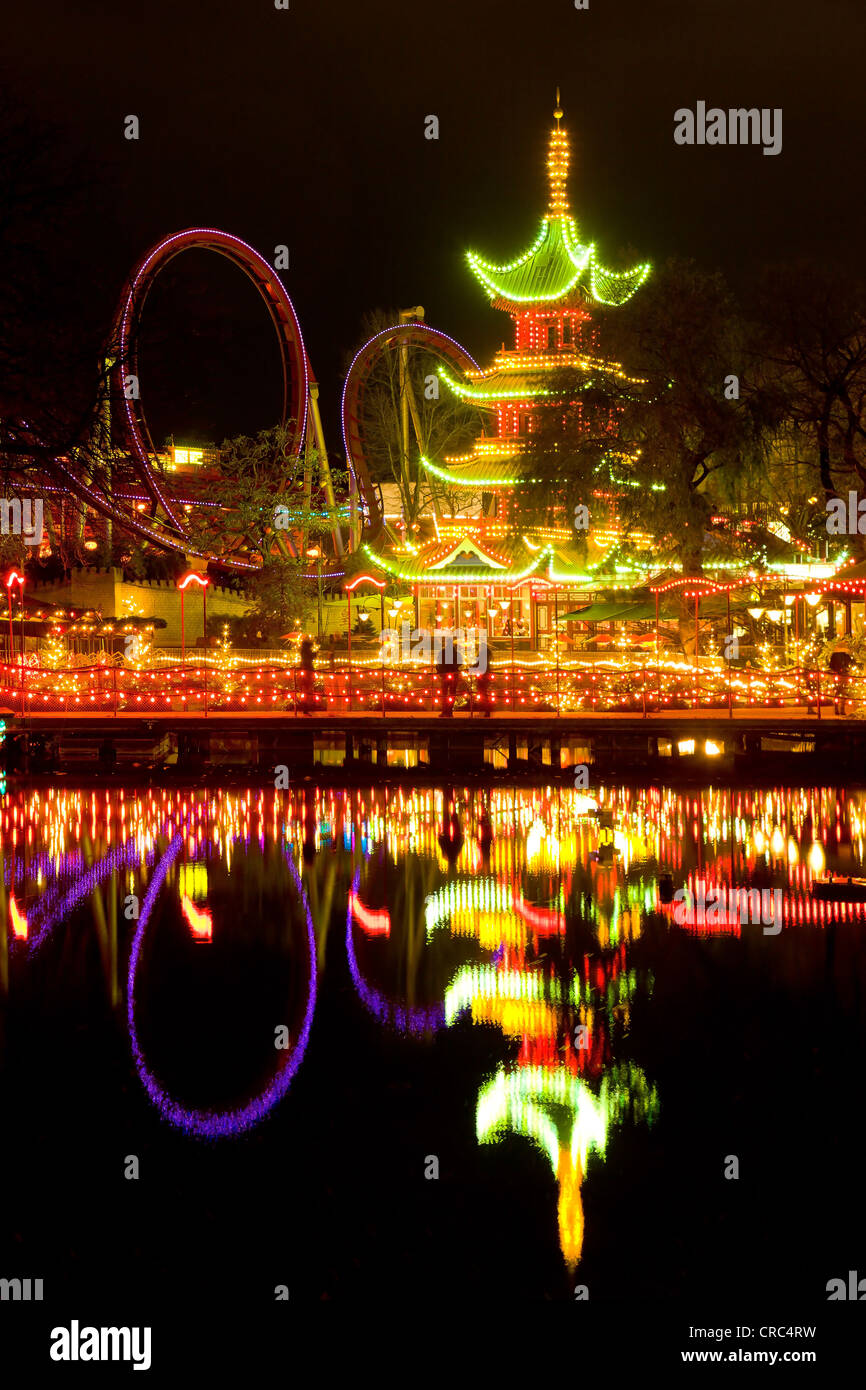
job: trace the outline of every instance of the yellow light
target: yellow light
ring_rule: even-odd
[[[180,447],[175,447],[173,451],[173,457],[174,465],[198,465],[202,463],[203,459],[203,450]]]
[[[688,740],[680,740],[677,745],[678,751],[681,755],[693,754],[695,751],[695,741],[693,738]]]
[[[705,745],[705,752],[707,756],[717,756],[721,754],[723,750],[721,745],[711,740],[706,740]]]
[[[826,865],[826,859],[823,847],[819,841],[813,841],[808,853],[808,865],[813,874],[817,877],[823,875]]]
[[[785,848],[785,842],[780,828],[776,825],[771,838],[771,849],[774,856],[781,856]]]

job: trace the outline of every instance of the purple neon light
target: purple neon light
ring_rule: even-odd
[[[210,556],[186,542],[181,543],[172,536],[160,531],[137,519],[136,513],[130,515],[117,507],[101,493],[97,493],[67,468],[59,459],[54,459],[53,468],[68,479],[67,490],[84,498],[97,510],[117,521],[123,527],[174,551],[207,559],[216,559],[223,567],[255,571],[261,567],[257,564],[232,557],[219,558]]]
[[[112,870],[130,867],[140,863],[142,859],[141,846],[131,839],[127,844],[114,849],[84,872],[75,884],[55,904],[53,900],[56,893],[51,895],[45,905],[49,909],[45,920],[40,922],[36,934],[20,944],[26,948],[27,954],[32,956],[42,947],[57,924],[74,909],[83,898],[93,891]],[[33,914],[27,914],[30,925],[42,915],[37,911],[43,901],[42,897]],[[153,863],[156,852],[151,851],[144,856],[146,863]]]
[[[307,425],[309,377],[308,361],[299,322],[291,300],[277,272],[248,244],[231,234],[212,228],[192,227],[166,238],[151,249],[134,273],[120,323],[119,360],[121,374],[128,363],[128,326],[139,284],[155,260],[177,241],[193,236],[203,238],[235,251],[241,247],[258,271],[258,277],[241,255],[239,265],[253,280],[260,293],[276,280],[290,315],[291,327],[296,337],[305,381],[301,395],[302,407],[298,446],[302,445]],[[133,444],[146,473],[146,480],[178,531],[182,533],[182,526],[160,489],[156,475],[148,457],[130,399],[125,398],[126,416]],[[201,249],[216,249],[205,242]],[[268,296],[269,309],[274,307]]]
[[[135,978],[144,937],[150,915],[166,876],[183,847],[184,837],[177,833],[154,871],[142,905],[137,929],[130,951],[127,992],[127,1022],[133,1058],[140,1078],[152,1101],[166,1121],[196,1137],[215,1139],[237,1135],[259,1124],[285,1095],[304,1057],[310,1033],[315,1006],[317,957],[312,915],[301,880],[285,846],[284,853],[305,911],[309,952],[309,982],[306,1011],[298,1041],[288,1054],[285,1065],[260,1094],[245,1105],[234,1110],[218,1112],[188,1109],[172,1098],[148,1068],[139,1043],[135,1023]]]
[[[22,483],[18,488],[19,491],[41,492],[46,491],[65,494],[69,492],[67,488],[41,483],[28,486]],[[191,497],[180,497],[176,499],[179,505],[193,505],[197,507],[222,508],[222,504],[218,502],[210,502]],[[113,495],[124,501],[143,502],[151,500],[147,494],[128,493],[118,489]]]
[[[370,338],[357,352],[351,364],[345,380],[341,404],[341,418],[344,446],[351,474],[357,484],[357,480],[347,433],[347,398],[350,383],[356,364],[369,347],[379,339],[400,330],[404,330],[408,327],[419,329],[437,339],[444,339],[468,359],[476,370],[480,370],[479,365],[460,343],[441,330],[435,329],[421,322],[416,323],[410,322],[400,324],[381,330]]]
[[[354,948],[352,928],[352,896],[357,893],[360,881],[360,868],[354,876],[347,912],[346,945],[348,965],[358,994],[367,1009],[385,1026],[391,1026],[401,1033],[411,1033],[416,1035],[440,1029],[445,1026],[445,1012],[444,1003],[438,1003],[427,1008],[406,1007],[389,1000],[386,995],[367,983],[362,976]]]
[[[6,858],[4,866],[4,883],[13,888],[18,882],[25,886],[29,877],[42,875],[46,881],[53,879],[49,887],[44,888],[35,904],[27,907],[29,934],[33,932],[44,918],[52,912],[54,905],[64,890],[64,880],[82,871],[83,859],[81,851],[66,852],[57,861],[46,851],[41,851],[25,862],[24,855],[16,854],[13,859]],[[13,938],[11,945],[13,950],[26,949],[27,942]],[[5,929],[5,925],[0,923],[0,930]]]
[[[34,855],[28,854],[26,862],[23,853],[15,853],[12,857],[7,853],[4,857],[4,866],[3,879],[7,886],[40,873],[47,877],[55,872],[58,858],[47,851],[39,851]],[[63,867],[56,872],[75,872],[83,862],[83,854],[80,849],[66,852],[59,856],[59,862]]]

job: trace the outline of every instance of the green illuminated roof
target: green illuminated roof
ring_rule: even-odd
[[[479,382],[462,385],[443,368],[439,368],[439,376],[453,392],[463,399],[476,403],[481,408],[505,400],[523,401],[558,394],[549,388],[550,373],[538,371],[496,371]]]
[[[363,548],[367,556],[378,568],[406,582],[412,583],[474,585],[491,583],[512,585],[530,577],[547,565],[552,553],[551,546],[541,547],[533,554],[517,540],[502,548],[508,552],[509,566],[480,555],[474,558],[456,553],[444,564],[441,560],[441,547],[427,547],[417,555],[401,562],[365,544]],[[453,545],[447,548],[457,552],[459,547]]]
[[[603,305],[621,305],[632,295],[649,273],[649,265],[645,264],[620,274],[605,269],[597,260],[593,243],[581,244],[569,207],[567,184],[570,158],[568,137],[561,123],[562,111],[558,106],[554,113],[555,124],[550,134],[547,161],[549,192],[548,208],[535,243],[523,255],[506,265],[498,266],[485,261],[475,253],[468,253],[469,264],[495,304],[508,309],[531,305],[554,304],[573,294]]]
[[[442,481],[453,486],[475,488],[496,488],[521,486],[526,482],[515,469],[515,461],[490,461],[479,459],[467,464],[461,464],[458,469],[448,468],[435,464],[422,455],[419,464],[425,471]]]
[[[470,383],[461,383],[451,376],[445,368],[440,367],[438,373],[449,389],[462,399],[473,403],[480,409],[488,409],[499,402],[510,401],[518,402],[561,397],[563,393],[561,385],[556,388],[551,387],[551,381],[556,382],[556,378],[550,370],[516,370],[503,368]],[[612,364],[599,364],[581,370],[579,383],[570,387],[572,395],[577,391],[587,391],[600,384],[605,378],[616,377],[620,382],[630,380]],[[635,378],[631,382],[637,385],[642,384],[641,379]],[[566,362],[562,370],[570,370]]]
[[[574,219],[568,215],[544,217],[538,237],[532,247],[509,265],[495,266],[471,252],[466,255],[471,268],[494,302],[510,306],[534,305],[559,302],[574,292],[603,305],[620,305],[630,298],[649,273],[650,264],[643,264],[618,275],[598,264],[594,243],[580,244]]]

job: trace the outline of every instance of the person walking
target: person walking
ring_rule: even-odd
[[[309,637],[304,637],[300,645],[299,673],[297,678],[298,696],[298,708],[303,715],[310,716],[315,702],[314,685],[314,651],[312,642]]]
[[[493,704],[492,689],[492,674],[486,664],[479,666],[476,678],[477,703],[479,712],[482,716],[487,718],[491,716]]]
[[[830,656],[828,665],[834,676],[834,710],[837,715],[844,716],[845,712],[851,668],[853,664],[851,653],[843,648],[837,648]]]
[[[439,677],[441,706],[439,718],[451,718],[458,688],[460,663],[459,656],[451,635],[447,634],[446,639],[442,644],[437,660],[437,671]]]

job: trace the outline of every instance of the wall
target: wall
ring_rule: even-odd
[[[73,571],[69,581],[28,584],[28,596],[63,607],[99,609],[105,616],[121,617],[124,612],[124,600],[131,600],[134,610],[146,618],[159,617],[168,625],[154,633],[154,645],[179,645],[181,638],[181,598],[173,580],[123,581],[121,569],[91,568]],[[212,584],[207,591],[208,618],[242,617],[249,607],[247,597]],[[185,633],[187,645],[193,646],[203,635],[203,604],[199,585],[191,584],[185,594]]]

